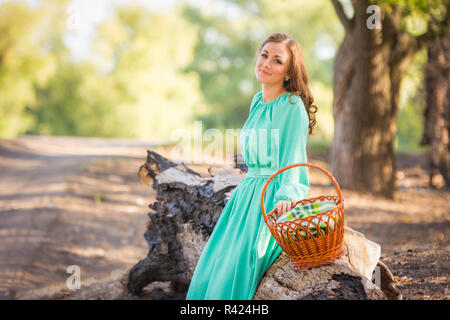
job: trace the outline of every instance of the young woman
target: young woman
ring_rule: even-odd
[[[313,98],[307,86],[308,78],[299,43],[284,33],[276,33],[269,36],[261,45],[257,53],[255,71],[257,79],[262,84],[262,90],[255,94],[251,103],[249,115],[241,131],[240,142],[242,155],[248,168],[247,174],[234,191],[225,206],[195,268],[186,299],[248,300],[253,298],[260,280],[267,269],[281,253],[281,249],[272,236],[263,218],[260,201],[263,188],[268,178],[279,169],[294,163],[307,162],[306,147],[308,132],[310,135],[315,124],[315,113],[317,109],[313,104]],[[294,202],[305,198],[309,188],[307,167],[294,167],[279,174],[270,183],[266,189],[264,202],[267,213],[276,206],[280,215],[290,209]]]

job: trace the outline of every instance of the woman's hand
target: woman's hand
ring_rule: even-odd
[[[287,211],[291,209],[294,206],[295,202],[296,201],[279,201],[276,206],[278,215],[279,216],[283,214]]]

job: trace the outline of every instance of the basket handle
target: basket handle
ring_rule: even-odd
[[[330,178],[334,185],[338,193],[339,201],[340,204],[342,205],[343,202],[341,190],[336,180],[331,173],[326,170],[320,166],[308,163],[295,163],[297,164],[292,164],[278,170],[273,174],[270,177],[265,184],[262,192],[261,199],[261,206],[264,219],[265,223],[267,220],[267,216],[266,211],[264,205],[264,198],[265,192],[269,184],[273,178],[284,171],[285,171],[291,168],[299,166],[306,166],[316,168],[322,171],[323,172]]]

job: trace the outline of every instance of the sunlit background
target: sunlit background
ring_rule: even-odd
[[[260,43],[271,33],[280,31],[288,33],[297,39],[302,46],[309,74],[311,91],[319,108],[315,133],[309,140],[312,145],[328,145],[332,142],[333,128],[332,106],[333,98],[332,76],[334,55],[344,36],[344,30],[335,13],[331,2],[326,0],[309,1],[305,0],[287,1],[258,1],[259,7],[247,1],[194,0],[136,1],[114,0],[73,0],[57,1],[49,0],[5,1],[0,2],[0,136],[9,138],[25,134],[42,135],[112,137],[151,139],[170,139],[176,129],[193,130],[195,120],[202,122],[202,130],[216,128],[222,131],[241,128],[248,115],[250,100],[261,87],[254,74],[255,53]],[[423,128],[424,93],[422,70],[426,61],[426,48],[416,56],[402,83],[401,100],[396,145],[397,151],[419,151]],[[421,28],[420,20],[410,27]]]

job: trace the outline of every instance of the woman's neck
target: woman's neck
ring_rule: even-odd
[[[282,88],[278,87],[269,86],[262,84],[262,101],[265,102],[269,102],[288,92],[283,86],[281,87]]]

